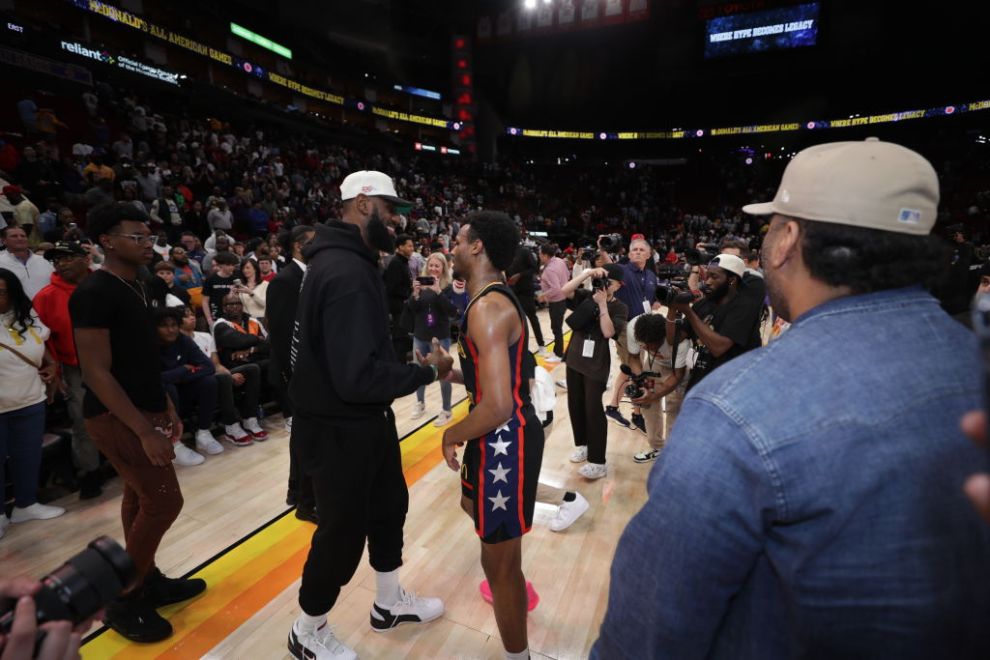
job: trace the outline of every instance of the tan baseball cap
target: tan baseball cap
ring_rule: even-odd
[[[914,235],[928,235],[936,220],[939,197],[939,185],[937,175],[931,164],[918,153],[896,144],[868,138],[860,142],[849,141],[822,144],[805,149],[798,153],[787,166],[773,202],[745,205],[742,211],[755,215],[779,214],[792,217]]]

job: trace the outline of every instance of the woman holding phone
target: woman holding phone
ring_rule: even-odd
[[[452,282],[446,257],[441,252],[434,252],[427,259],[420,276],[413,281],[413,293],[406,303],[407,308],[413,319],[414,350],[424,357],[432,352],[434,338],[447,351],[450,347],[450,337],[451,319],[457,316],[457,308],[443,292]],[[442,410],[433,424],[440,428],[451,421],[451,383],[441,380]],[[417,399],[412,416],[415,420],[425,413],[425,386],[420,386],[417,391]]]

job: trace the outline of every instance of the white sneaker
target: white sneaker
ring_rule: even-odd
[[[292,426],[292,416],[285,418],[284,423],[284,428],[287,432],[291,434]]]
[[[607,466],[603,464],[587,463],[578,470],[581,475],[590,480],[595,480],[607,476]]]
[[[587,459],[588,450],[587,446],[578,446],[575,450],[570,456],[570,461],[574,463],[581,463],[586,461]]]
[[[446,425],[451,421],[452,417],[452,413],[449,411],[441,411],[434,422],[434,427],[442,427]]]
[[[413,411],[412,412],[411,419],[417,419],[424,415],[425,411],[425,403],[417,401],[414,405]]]
[[[555,385],[560,388],[566,391],[567,389],[566,381],[562,380],[557,380],[559,381],[555,381]]]
[[[356,660],[358,656],[355,651],[345,645],[337,638],[333,629],[329,624],[325,623],[315,631],[309,633],[300,631],[297,621],[291,629],[288,639],[288,649],[291,655],[298,660]]]
[[[543,358],[545,362],[550,363],[560,363],[563,359],[555,354],[550,354]]]
[[[223,452],[224,448],[214,437],[209,430],[197,430],[195,433],[195,443],[198,450],[210,455],[215,455]]]
[[[19,523],[34,520],[44,520],[59,517],[65,513],[65,509],[57,506],[48,506],[40,503],[36,503],[27,507],[21,508],[15,506],[12,511],[10,519],[11,523]]]
[[[429,597],[419,597],[414,593],[408,592],[400,587],[401,598],[397,603],[387,608],[382,606],[376,601],[373,605],[370,616],[371,628],[377,632],[384,632],[404,623],[424,623],[439,618],[444,612],[444,605],[442,599]]]
[[[250,434],[241,427],[240,423],[236,423],[229,425],[225,425],[225,433],[234,445],[248,444],[252,444],[253,442]]]
[[[0,539],[4,536],[6,528],[11,524],[9,520],[5,514],[0,513]]]
[[[580,493],[574,493],[575,499],[569,502],[564,501],[559,505],[556,516],[551,520],[549,526],[551,531],[556,532],[560,532],[566,529],[570,526],[591,507],[589,503]]]
[[[263,441],[268,439],[268,433],[260,425],[256,417],[252,417],[241,420],[241,427],[248,432],[253,440],[258,441]]]
[[[174,444],[175,457],[172,462],[176,465],[181,466],[194,466],[202,464],[205,460],[203,456],[180,442]]]

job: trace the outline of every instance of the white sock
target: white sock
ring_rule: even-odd
[[[307,615],[305,612],[302,612],[296,621],[299,632],[310,633],[314,632],[326,622],[327,615],[325,614],[314,616]]]
[[[530,655],[527,647],[523,651],[516,653],[505,651],[505,660],[529,660]]]
[[[400,599],[399,569],[388,572],[380,572],[376,571],[376,602],[381,605],[386,606],[395,605]]]

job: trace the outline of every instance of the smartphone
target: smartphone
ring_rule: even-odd
[[[431,276],[422,276],[415,278],[420,285],[425,286],[432,286],[435,282],[435,278]]]
[[[242,282],[239,278],[233,280],[233,285],[238,286],[242,286]]]

